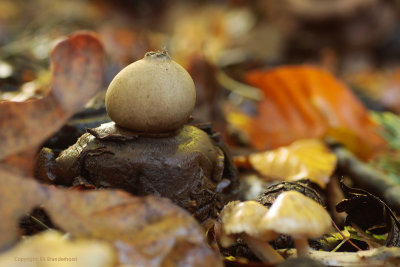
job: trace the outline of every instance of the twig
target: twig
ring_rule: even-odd
[[[256,101],[260,101],[262,98],[262,94],[260,90],[259,89],[237,81],[231,78],[221,70],[217,73],[216,77],[218,81],[222,86],[228,90],[232,91],[245,98]]]
[[[363,267],[367,266],[372,267],[383,267],[388,266],[388,263],[393,262],[393,263],[397,262],[400,258],[400,247],[382,247],[365,251],[351,252],[336,252],[318,251],[310,250],[309,255],[310,258],[317,260],[328,266],[358,267]],[[290,249],[288,250],[277,250],[285,257],[291,257],[296,256],[296,249]]]

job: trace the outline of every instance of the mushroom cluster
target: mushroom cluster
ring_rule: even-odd
[[[331,228],[331,219],[329,213],[319,204],[313,200],[296,191],[287,191],[280,194],[269,209],[258,202],[252,201],[246,201],[241,203],[238,201],[228,203],[221,212],[220,217],[220,223],[216,228],[217,238],[221,246],[227,248],[234,244],[237,238],[241,238],[258,258],[266,263],[275,264],[284,259],[267,243],[277,238],[279,234],[285,234],[292,237],[298,256],[308,256],[309,250],[308,239],[317,238],[321,236]]]
[[[266,216],[268,212],[268,208],[255,201],[247,201],[243,202],[235,201],[227,204],[221,212],[220,217],[221,223],[216,225],[216,233],[218,241],[222,247],[227,248],[231,246],[235,243],[237,238],[241,238],[258,258],[264,262],[276,264],[283,261],[283,257],[279,254],[270,246],[268,242],[274,240],[279,235],[272,231],[265,231],[261,225],[260,222],[264,216]]]
[[[219,134],[213,131],[209,125],[187,125],[195,104],[195,87],[192,79],[185,69],[171,59],[167,52],[147,52],[144,58],[129,65],[118,74],[110,84],[106,94],[106,109],[113,122],[103,124],[99,127],[90,129],[79,138],[77,142],[57,155],[50,149],[44,148],[40,153],[36,169],[36,177],[43,181],[57,184],[70,185],[83,181],[101,188],[119,188],[140,196],[152,194],[169,198],[178,205],[190,211],[200,222],[217,217],[217,214],[227,202],[236,198],[238,187],[237,172],[228,151]]]

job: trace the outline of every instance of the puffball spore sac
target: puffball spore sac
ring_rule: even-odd
[[[166,51],[161,52],[150,52],[146,53],[143,59],[134,62],[126,67],[117,74],[110,84],[107,91],[105,100],[107,113],[116,124],[125,128],[140,132],[157,133],[171,132],[180,129],[189,119],[194,109],[196,98],[196,94],[194,82],[188,72],[180,65],[171,59]]]

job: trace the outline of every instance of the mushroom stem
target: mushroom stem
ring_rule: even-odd
[[[257,238],[255,238],[247,234],[243,233],[241,236],[242,238],[251,250],[261,261],[265,263],[276,264],[281,262],[285,259],[276,251],[270,246],[268,242]]]
[[[294,239],[294,244],[297,251],[297,255],[299,256],[308,257],[309,255],[309,247],[308,240],[306,239]]]
[[[215,237],[218,242],[223,248],[227,248],[231,246],[236,243],[236,237],[235,239],[234,235],[229,235],[225,233],[222,229],[221,223],[217,222],[214,225],[214,227]]]

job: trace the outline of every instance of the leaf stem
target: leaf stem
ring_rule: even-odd
[[[347,241],[348,242],[359,251],[362,251],[362,249],[360,248],[350,240],[350,237],[346,237],[343,233],[338,227],[334,221],[332,219],[332,224],[339,234],[343,237],[344,241]],[[333,249],[335,250],[336,249],[337,251],[337,248]]]

